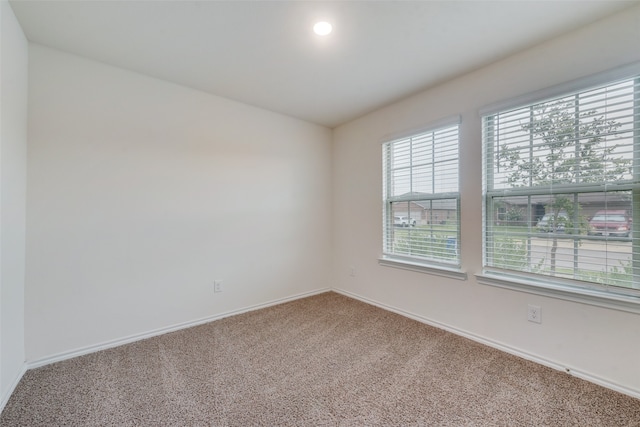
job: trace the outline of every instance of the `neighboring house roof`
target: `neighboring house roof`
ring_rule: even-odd
[[[420,201],[412,202],[427,210],[431,209],[436,210],[457,210],[457,205],[456,200],[448,199],[443,199],[445,200]]]
[[[456,200],[451,199],[435,200],[429,200],[428,201],[428,197],[433,196],[429,193],[415,192],[409,192],[402,195],[403,197],[405,196],[418,199],[423,196],[426,200],[415,200],[410,203],[417,205],[421,208],[425,210],[433,209],[434,210],[457,210],[457,204]]]

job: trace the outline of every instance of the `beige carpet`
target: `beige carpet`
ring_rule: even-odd
[[[0,417],[1,426],[438,426],[640,426],[640,401],[587,382],[331,292],[311,297],[58,363],[27,372]]]

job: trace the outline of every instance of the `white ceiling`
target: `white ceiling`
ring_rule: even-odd
[[[148,75],[330,127],[334,127],[407,96],[630,6],[639,1],[519,1],[297,1],[49,1],[13,0],[11,4],[28,40]],[[312,26],[318,19],[333,22],[334,32],[324,39],[312,33]]]

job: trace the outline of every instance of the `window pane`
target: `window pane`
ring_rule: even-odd
[[[411,162],[411,148],[410,139],[395,142],[391,151],[391,169],[406,168],[410,166]]]
[[[433,161],[433,134],[428,134],[413,138],[413,155],[412,157],[414,165],[422,165],[431,164]]]
[[[640,289],[640,235],[634,235],[634,205],[640,203],[640,193],[632,189],[640,183],[640,171],[634,175],[634,164],[640,164],[635,148],[640,137],[640,100],[638,78],[484,117],[483,124],[483,141],[485,149],[484,182],[486,195],[485,206],[485,266],[558,278],[601,285],[608,290],[626,288]]]
[[[391,211],[393,215],[393,227],[388,228],[387,237],[391,253],[421,258],[431,259],[443,262],[457,262],[458,256],[458,210],[457,199],[446,199],[442,200],[424,200],[408,202],[399,202],[391,203]]]
[[[617,192],[576,194],[559,194],[552,197],[544,196],[493,197],[491,201],[490,221],[486,226],[491,238],[487,253],[489,266],[524,271],[550,276],[566,278],[632,288],[632,208],[630,192]]]
[[[392,187],[391,190],[391,195],[395,196],[404,194],[410,192],[411,186],[411,169],[407,168],[392,171],[391,176]]]
[[[433,172],[433,164],[429,164],[424,166],[418,166],[413,169],[414,176],[413,177],[413,192],[430,193],[434,193]]]
[[[458,191],[458,167],[457,169],[458,162],[457,158],[454,160],[437,163],[434,166],[434,176],[435,180],[434,185],[434,192],[439,193],[454,192]]]

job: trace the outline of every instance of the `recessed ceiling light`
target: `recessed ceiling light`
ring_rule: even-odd
[[[326,22],[322,21],[315,24],[313,28],[315,33],[318,35],[323,36],[328,35],[332,30],[332,25],[328,22]]]

